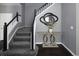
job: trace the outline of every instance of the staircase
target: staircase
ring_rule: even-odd
[[[35,9],[34,15],[33,26],[32,25],[33,28],[27,28],[25,27],[18,29],[14,36],[9,45],[9,49],[6,51],[5,52],[1,51],[0,50],[0,55],[7,56],[33,56],[37,55],[38,49],[38,47],[34,45],[35,46],[35,50],[33,50],[31,49],[32,43],[32,34],[34,33],[35,36],[35,31],[36,27],[35,29],[36,24],[34,24],[35,20],[35,17],[43,11],[48,7],[53,4],[51,3],[45,3],[43,6],[38,9]],[[35,37],[34,36],[34,41],[35,41]],[[33,31],[31,30],[33,29]],[[18,19],[18,18],[17,17],[17,19]],[[35,42],[34,42],[34,43],[35,43]]]
[[[32,50],[31,48],[32,42],[31,44],[32,38],[32,30],[33,29],[24,27],[19,29],[18,29],[16,33],[10,43],[9,48],[10,46],[9,50],[8,50],[4,52],[3,51],[3,55],[8,56],[35,56],[37,54],[38,50],[38,48],[35,49],[37,50]]]

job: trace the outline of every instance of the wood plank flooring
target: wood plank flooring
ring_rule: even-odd
[[[60,47],[56,48],[43,48],[42,45],[37,45],[39,48],[37,56],[72,56],[72,55],[65,47],[60,44],[58,46]]]

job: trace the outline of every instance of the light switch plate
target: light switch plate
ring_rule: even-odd
[[[72,26],[70,26],[70,29],[73,30],[75,28]]]

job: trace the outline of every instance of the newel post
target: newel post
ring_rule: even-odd
[[[16,16],[17,16],[17,20],[18,22],[18,17],[19,15],[17,11]]]
[[[7,23],[5,21],[4,25],[3,36],[3,51],[6,51],[7,49]]]

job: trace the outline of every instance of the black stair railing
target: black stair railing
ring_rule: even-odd
[[[37,15],[47,8],[48,7],[54,3],[46,3],[41,6],[41,7],[37,9],[37,14],[36,12]]]
[[[4,32],[3,39],[3,51],[6,51],[8,46],[7,45],[7,27],[16,19],[18,23],[18,16],[22,16],[18,14],[20,13],[17,12],[15,17],[7,24],[5,21],[4,26],[3,34]]]
[[[34,47],[33,49],[34,45],[34,23],[36,15],[36,9],[34,9],[34,17],[32,25],[32,50],[34,50]]]
[[[40,7],[37,11],[41,10],[41,9],[47,5],[49,3],[46,3]]]

